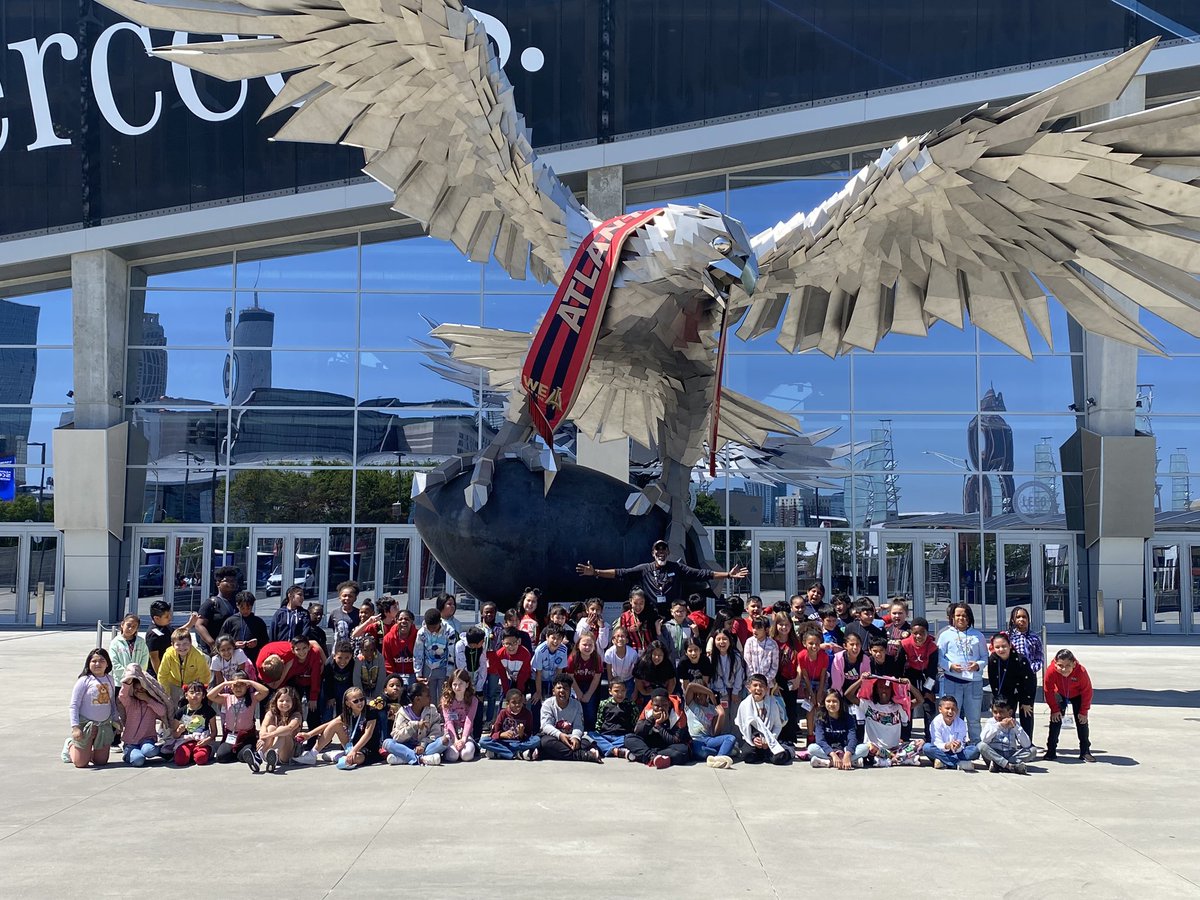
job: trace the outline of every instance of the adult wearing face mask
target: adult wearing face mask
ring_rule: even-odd
[[[673,601],[685,599],[685,582],[706,582],[714,579],[746,577],[748,570],[745,566],[735,566],[728,571],[716,571],[691,567],[681,561],[669,559],[669,546],[665,540],[657,540],[652,546],[652,561],[627,568],[597,569],[591,562],[578,564],[576,568],[577,574],[587,577],[618,579],[634,582],[643,590],[661,616],[665,616]]]

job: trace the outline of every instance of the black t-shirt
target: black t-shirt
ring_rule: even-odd
[[[339,713],[343,694],[352,685],[355,666],[353,660],[344,668],[339,668],[331,657],[325,663],[323,675],[322,689],[324,694],[324,702],[334,704],[336,713]]]
[[[218,594],[201,604],[199,611],[199,617],[204,621],[206,629],[215,641],[227,619],[238,614],[232,601],[227,600]],[[201,639],[202,649],[207,646]],[[209,653],[213,652],[213,648],[209,647]]]
[[[189,709],[186,697],[179,702],[176,713],[176,720],[185,726],[185,734],[192,734],[208,731],[209,724],[217,714],[209,700],[205,698],[200,707],[194,711]]]
[[[352,607],[349,614],[339,607],[329,614],[327,626],[333,633],[333,643],[335,647],[338,641],[350,641],[352,632],[361,623],[361,616],[358,608]]]
[[[853,634],[859,637],[862,647],[862,651],[865,655],[869,651],[870,641],[874,638],[880,638],[886,640],[887,636],[883,629],[874,624],[864,625],[858,621],[854,621],[847,625],[844,630],[845,635],[849,635]]]
[[[668,681],[676,677],[675,667],[665,655],[661,663],[655,664],[650,654],[646,653],[638,661],[635,666],[635,678],[645,681],[655,687],[666,687]]]
[[[147,648],[151,654],[157,653],[161,656],[168,649],[172,646],[171,633],[173,629],[168,625],[166,630],[156,625],[149,629],[146,635]],[[157,675],[155,668],[151,664],[150,669],[151,674]]]
[[[694,663],[685,656],[679,662],[676,667],[676,677],[682,681],[695,681],[705,678],[711,679],[714,669],[712,662],[702,654],[698,662]]]
[[[713,578],[714,572],[708,569],[697,569],[675,560],[667,560],[661,568],[651,562],[628,568],[616,569],[617,578],[637,583],[646,592],[649,603],[659,607],[683,597],[684,583],[689,582],[707,582]],[[659,601],[658,597],[663,597],[666,601]]]

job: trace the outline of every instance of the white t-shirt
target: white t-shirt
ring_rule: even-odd
[[[889,750],[898,748],[901,741],[901,728],[903,723],[909,721],[909,715],[898,703],[878,704],[870,700],[861,700],[858,706],[864,717],[866,741]]]
[[[610,647],[604,652],[603,661],[612,668],[612,676],[618,680],[627,681],[633,677],[633,671],[640,655],[633,647],[626,645],[626,652],[624,658],[619,657],[616,652],[616,647]]]
[[[243,650],[235,648],[232,656],[228,662],[218,654],[211,655],[210,668],[212,673],[221,673],[223,681],[231,681],[239,677],[243,677],[246,671],[244,667],[249,664],[249,660]]]

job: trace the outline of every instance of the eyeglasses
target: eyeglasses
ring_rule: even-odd
[[[353,698],[355,699],[350,699],[346,702],[353,704],[360,704],[365,703],[365,698]]]

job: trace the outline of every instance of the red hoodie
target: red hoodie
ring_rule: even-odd
[[[398,622],[390,628],[383,638],[382,650],[384,658],[385,670],[389,676],[395,674],[412,675],[414,671],[413,666],[413,654],[417,630],[415,626],[410,626],[407,634],[403,638],[398,633]]]
[[[1086,669],[1077,662],[1069,677],[1061,675],[1052,661],[1046,671],[1043,682],[1045,699],[1052,713],[1059,714],[1063,712],[1058,703],[1058,696],[1069,698],[1081,697],[1078,715],[1088,716],[1092,700],[1093,690],[1091,681]]]

